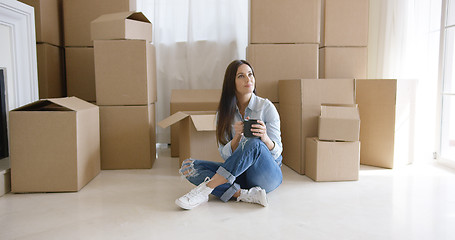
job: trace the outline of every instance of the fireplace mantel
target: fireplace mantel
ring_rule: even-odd
[[[8,115],[8,111],[32,102],[39,99],[38,90],[37,66],[34,12],[34,8],[15,0],[0,0],[0,26],[2,33],[0,36],[0,68],[6,69],[5,89],[6,91],[6,112]],[[10,191],[10,181],[9,158],[0,159],[0,196]]]
[[[9,29],[10,34],[10,46],[11,54],[0,53],[0,58],[5,57],[10,57],[11,64],[10,69],[6,69],[7,73],[5,86],[7,94],[7,109],[11,110],[34,101],[38,99],[38,88],[37,69],[36,46],[35,27],[34,18],[34,8],[15,0],[0,0],[0,25]]]

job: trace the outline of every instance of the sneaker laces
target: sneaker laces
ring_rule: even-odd
[[[202,183],[197,187],[193,189],[185,195],[185,197],[190,198],[199,196],[199,195],[202,191],[204,189],[208,186],[205,185],[210,181],[210,178],[208,177],[206,177],[203,183]]]

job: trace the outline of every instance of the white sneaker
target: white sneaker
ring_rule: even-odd
[[[260,204],[265,207],[267,207],[268,203],[265,190],[259,187],[254,187],[248,190],[242,189],[241,188],[240,195],[237,199],[237,201],[241,201],[251,203],[255,203]]]
[[[209,197],[209,194],[214,190],[211,188],[206,186],[206,185],[210,180],[211,179],[207,177],[204,182],[199,185],[188,193],[181,197],[177,199],[176,199],[175,203],[182,208],[185,209],[189,210],[199,205],[208,201]]]

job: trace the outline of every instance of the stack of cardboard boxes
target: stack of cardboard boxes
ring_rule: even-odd
[[[318,137],[311,137],[306,139],[306,149],[305,160],[306,175],[316,181],[335,181],[358,180],[360,160],[360,144],[359,140],[360,124],[360,119],[358,109],[356,105],[322,105],[319,118]]]
[[[104,14],[136,10],[136,0],[63,0],[63,13],[65,54],[66,72],[67,96],[75,96],[90,102],[96,102],[95,83],[94,56],[93,43],[90,37],[90,23],[96,18]]]
[[[320,108],[322,104],[355,104],[355,83],[354,79],[299,79],[297,80],[279,80],[279,87],[281,128],[283,147],[283,163],[300,174],[305,174],[305,158],[306,154],[305,139],[309,137],[313,137],[318,136],[318,119],[320,115]]]
[[[367,57],[369,10],[369,0],[322,0],[321,40],[319,54],[319,78],[367,78]]]
[[[66,96],[66,86],[64,70],[63,32],[62,15],[62,0],[19,0],[22,2],[35,8],[36,41],[38,73],[39,98],[53,98]]]
[[[94,55],[96,83],[96,102],[100,109],[101,155],[101,169],[110,169],[151,168],[156,157],[155,118],[155,103],[157,99],[156,84],[156,63],[155,48],[152,44],[152,24],[141,12],[120,12],[100,16],[91,23],[91,35],[94,42]]]
[[[268,99],[275,103],[279,103],[278,94],[278,81],[282,79],[297,79],[301,78],[318,79],[318,48],[320,40],[320,26],[321,0],[285,0],[281,1],[269,0],[251,0],[250,15],[249,44],[247,48],[247,59],[252,65],[254,69],[256,78],[256,90],[258,95]]]

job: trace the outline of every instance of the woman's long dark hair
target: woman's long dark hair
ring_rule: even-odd
[[[240,66],[244,64],[248,65],[251,69],[254,77],[254,71],[251,65],[247,61],[243,60],[235,60],[228,65],[225,73],[221,96],[218,108],[218,117],[217,122],[216,135],[218,143],[225,145],[231,139],[227,139],[232,135],[232,129],[231,124],[234,117],[237,102],[236,93],[236,86],[235,82],[237,71]]]

